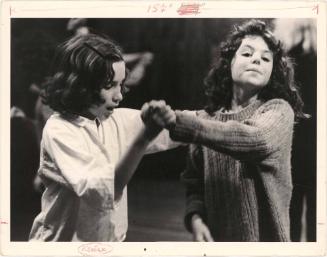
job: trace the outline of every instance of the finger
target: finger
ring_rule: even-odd
[[[172,110],[170,106],[165,104],[164,102],[163,104],[159,109],[158,107],[157,112],[163,117],[164,117],[168,114],[172,112]]]
[[[160,128],[164,128],[166,124],[162,118],[162,117],[157,114],[154,114],[152,117],[152,118],[156,125],[162,127]]]
[[[149,107],[149,103],[144,103],[141,109],[141,112],[145,112]]]
[[[209,242],[213,242],[214,241],[208,228],[206,227],[203,232],[203,236],[204,234],[205,241]]]
[[[158,101],[152,100],[149,102],[149,108],[151,111],[152,112],[155,108],[157,104],[156,102]]]
[[[205,231],[204,233],[204,237],[206,242],[213,242],[214,241],[210,233],[211,232]]]
[[[165,104],[165,105],[161,107],[160,112],[164,115],[166,113],[172,112],[172,110],[170,106]]]
[[[170,112],[166,112],[160,115],[162,118],[163,122],[168,123],[169,121],[174,119],[175,117],[175,113],[171,111]]]
[[[197,233],[195,236],[195,241],[200,242],[204,242],[205,240],[204,241],[203,237],[201,233]]]
[[[158,107],[158,103],[159,105],[158,101],[154,100],[151,100],[149,103],[149,110],[151,114],[152,114],[157,111]]]
[[[175,126],[176,122],[176,116],[171,116],[166,122],[166,126],[164,127],[168,128],[172,128],[172,126]]]
[[[166,124],[170,121],[174,120],[176,115],[175,116],[175,112],[171,110],[172,109],[168,106],[165,106],[165,107],[161,109],[157,109],[156,112],[156,114],[158,118],[161,118],[162,122],[164,122]]]
[[[166,104],[164,100],[159,100],[157,101],[153,101],[153,104],[152,105],[154,109],[159,109],[164,108],[165,105],[166,107]]]
[[[142,106],[141,111],[141,116],[142,120],[147,120],[148,118],[149,113],[150,109],[149,110],[149,105],[150,104],[146,103]]]

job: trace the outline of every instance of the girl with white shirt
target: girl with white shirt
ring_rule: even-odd
[[[133,174],[143,154],[166,150],[178,145],[170,140],[167,131],[162,131],[163,127],[168,125],[175,118],[174,113],[163,101],[156,101],[144,105],[141,111],[129,109],[115,109],[123,98],[124,84],[127,73],[121,51],[117,45],[103,36],[89,34],[76,36],[59,46],[54,65],[53,75],[47,80],[43,94],[44,102],[50,106],[55,112],[49,119],[44,127],[41,144],[40,166],[38,172],[46,188],[42,197],[42,211],[35,219],[30,234],[30,241],[124,241],[128,226],[126,186]]]

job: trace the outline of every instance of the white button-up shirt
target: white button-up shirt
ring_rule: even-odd
[[[115,168],[124,151],[129,147],[136,136],[144,125],[140,117],[140,111],[122,108],[116,110],[107,120],[102,121],[98,127],[95,120],[90,120],[80,116],[75,119],[67,120],[57,113],[51,116],[44,127],[41,145],[41,150],[39,174],[45,183],[46,189],[42,197],[42,209],[40,214],[35,218],[30,235],[30,240],[51,241],[124,241],[128,226],[127,205],[127,191],[125,187],[122,197],[114,203],[114,186]],[[146,153],[152,153],[169,149],[179,145],[170,140],[168,131],[164,129],[148,148]]]

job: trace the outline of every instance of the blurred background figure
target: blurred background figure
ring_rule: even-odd
[[[316,21],[313,19],[275,19],[273,22],[275,28],[274,33],[281,41],[286,50],[294,60],[295,66],[295,79],[300,89],[304,103],[304,112],[310,114],[311,118],[300,122],[295,128],[292,158],[292,164],[293,170],[292,174],[294,187],[291,205],[291,235],[292,241],[316,241],[316,124],[317,76],[317,38]]]
[[[11,146],[10,150],[11,166],[11,180],[10,184],[11,204],[11,209],[20,211],[11,211],[11,220],[10,224],[11,228],[11,238],[14,238],[19,241],[22,240],[26,240],[26,236],[29,232],[29,229],[40,205],[39,194],[33,189],[33,182],[39,162],[39,148],[36,133],[35,124],[32,119],[28,118],[22,109],[13,105],[10,111],[10,129],[11,135],[10,140]]]
[[[317,38],[316,23],[315,19],[275,19],[273,23],[274,23],[275,28],[274,32],[275,36],[281,40],[286,51],[290,52],[296,47],[300,47],[303,54],[309,54],[316,53],[317,47]]]
[[[73,34],[79,34],[81,35],[90,33],[90,30],[88,26],[87,25],[87,19],[85,18],[70,18],[67,24],[67,30]]]
[[[130,73],[125,84],[125,85],[130,87],[138,84],[144,76],[145,72],[145,68],[152,63],[153,58],[153,54],[149,52],[137,52],[135,53],[125,53],[123,56],[124,60],[127,65],[134,65],[130,69]],[[87,34],[91,32],[97,34],[97,29],[92,27],[88,23],[88,19],[84,18],[70,18],[67,24],[67,31],[73,34]]]

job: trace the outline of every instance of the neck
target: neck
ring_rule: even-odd
[[[258,93],[253,91],[242,88],[234,85],[233,88],[233,95],[231,103],[231,110],[236,111],[241,109],[247,106],[257,100]]]
[[[81,112],[79,115],[89,119],[92,120],[93,120],[97,117],[95,115],[90,112],[91,111],[86,110],[86,111]]]

